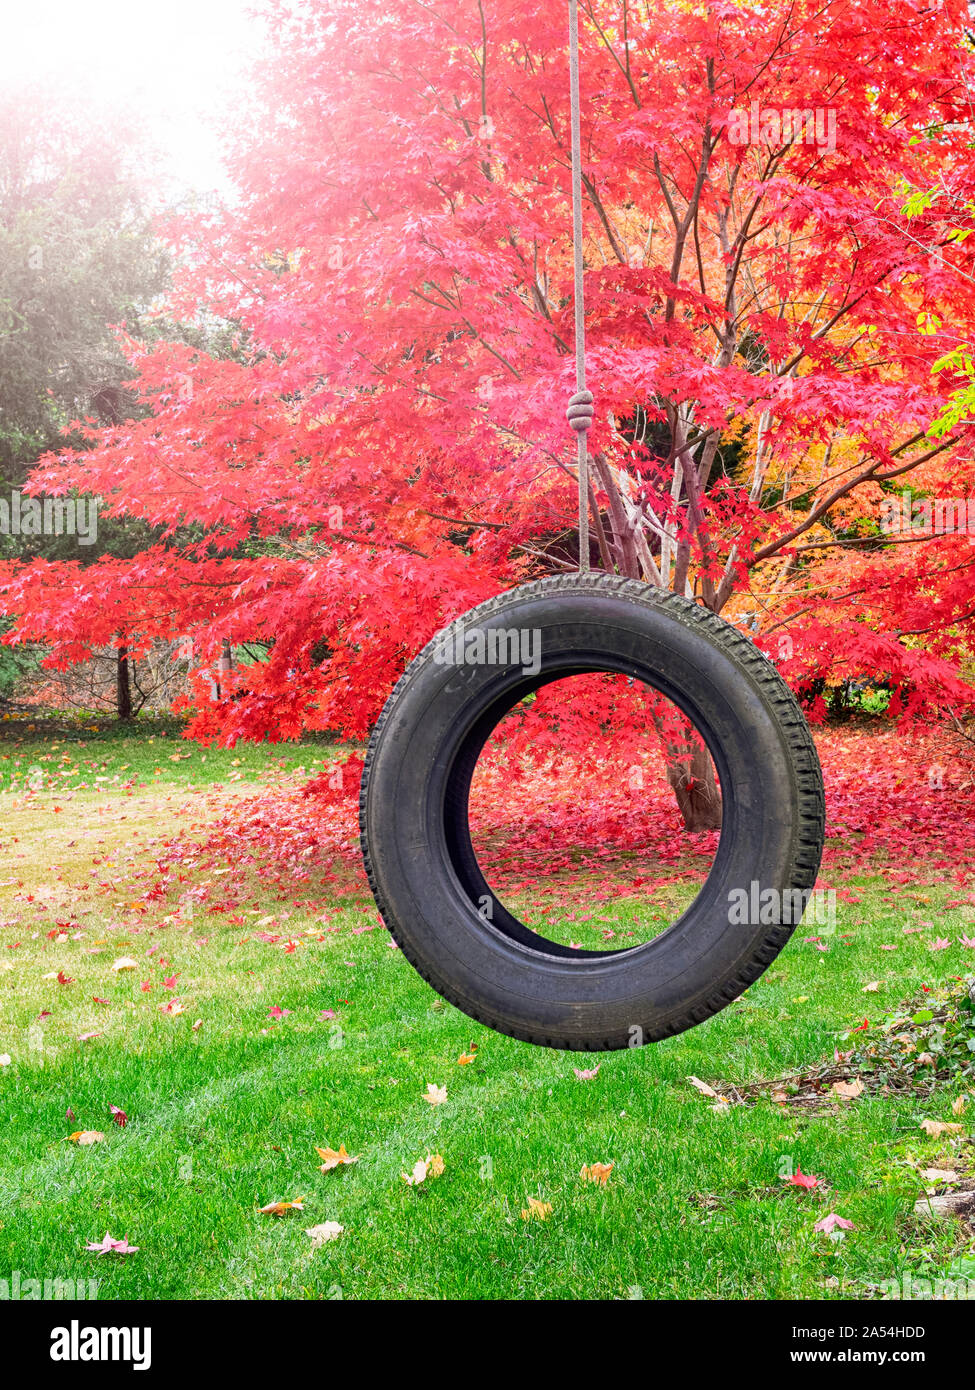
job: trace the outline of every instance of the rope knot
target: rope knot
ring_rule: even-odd
[[[594,416],[593,395],[587,389],[574,394],[569,401],[567,411],[567,418],[570,425],[573,430],[580,433],[588,432],[593,422]]]

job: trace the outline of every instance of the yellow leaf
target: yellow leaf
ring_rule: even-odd
[[[457,1060],[457,1065],[468,1065],[476,1061],[476,1056],[472,1053],[463,1053]]]
[[[964,1096],[959,1096],[952,1102],[951,1109],[953,1114],[958,1115],[962,1115],[965,1111],[967,1104],[967,1098]]]
[[[445,1103],[447,1099],[447,1090],[446,1086],[438,1086],[433,1083],[428,1083],[426,1091],[422,1098],[431,1105],[437,1105]]]
[[[117,972],[124,970],[137,969],[137,963],[133,958],[124,956],[119,958],[112,964],[111,969]]]

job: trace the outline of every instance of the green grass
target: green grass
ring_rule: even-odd
[[[142,786],[203,785],[221,781],[234,782],[271,778],[287,773],[314,773],[334,754],[326,739],[300,744],[241,744],[235,749],[202,746],[181,737],[181,725],[173,719],[140,719],[123,734],[115,722],[92,715],[73,719],[52,730],[48,720],[0,719],[0,791],[45,790],[109,790]]]
[[[390,944],[369,901],[301,907],[323,891],[315,882],[269,887],[239,865],[186,869],[180,893],[209,882],[211,895],[173,919],[177,896],[144,902],[154,838],[169,838],[189,802],[197,820],[210,813],[186,781],[217,781],[243,769],[254,784],[272,757],[307,770],[329,750],[313,745],[205,754],[174,764],[138,733],[98,744],[108,784],[80,775],[68,801],[46,791],[0,794],[6,871],[0,889],[0,1051],[12,1058],[0,1071],[4,1142],[0,1157],[0,1277],[99,1279],[99,1298],[629,1298],[858,1298],[907,1269],[929,1277],[971,1243],[959,1224],[916,1225],[910,1210],[922,1187],[918,1166],[966,1166],[969,1133],[930,1139],[918,1128],[922,1117],[951,1120],[952,1087],[925,1098],[874,1095],[808,1109],[761,1098],[718,1110],[686,1080],[692,1074],[721,1088],[778,1076],[830,1054],[848,1027],[971,968],[972,955],[956,942],[971,925],[934,885],[904,896],[876,878],[859,878],[823,954],[799,932],[770,970],[737,1004],[690,1033],[649,1048],[593,1057],[534,1048],[490,1033],[438,999]],[[411,1189],[399,1175],[433,1152],[445,1159],[443,1176]],[[138,1255],[96,1257],[83,1249],[107,1230],[139,1247]],[[314,1147],[343,1144],[360,1162],[323,1174]],[[814,1221],[834,1210],[857,1226],[838,1241],[813,1232]],[[792,1165],[821,1178],[826,1189],[806,1193],[779,1180]],[[579,1180],[580,1168],[598,1161],[615,1164],[605,1189]],[[314,1250],[304,1228],[339,1221],[343,1235]],[[278,1218],[258,1213],[262,1204],[304,1197],[304,1209]],[[626,931],[640,909],[625,900],[601,910]],[[521,1219],[530,1196],[552,1205],[547,1221]],[[83,1128],[103,1131],[103,1142],[80,1148],[67,1137]],[[422,1097],[429,1082],[447,1088],[447,1102],[431,1107]],[[17,756],[39,762],[48,742],[21,744]],[[157,1005],[176,996],[185,1012],[166,1016]],[[47,937],[57,920],[73,922],[60,942]],[[595,1080],[578,1081],[573,1070],[600,1064]],[[935,935],[951,936],[950,950],[928,951]],[[111,971],[120,956],[136,959],[137,970]],[[124,1129],[111,1122],[110,1104],[128,1113]],[[256,930],[281,934],[281,943],[260,942]],[[43,977],[61,969],[73,984]],[[213,911],[233,892],[231,912]]]

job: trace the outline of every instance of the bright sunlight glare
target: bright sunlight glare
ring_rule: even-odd
[[[124,118],[135,115],[162,159],[164,172],[178,189],[202,192],[226,187],[216,126],[223,113],[246,109],[244,70],[259,50],[264,25],[249,0],[166,0],[166,4],[134,0],[38,0],[15,4],[6,0],[0,6],[0,82],[6,87],[28,84],[76,95]]]

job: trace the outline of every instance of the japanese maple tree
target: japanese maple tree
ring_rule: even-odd
[[[173,220],[165,231],[184,268],[170,313],[218,315],[238,327],[238,356],[219,360],[182,344],[126,344],[147,418],[90,434],[91,450],[47,457],[33,473],[34,490],[97,492],[107,513],[164,527],[162,541],[130,561],[13,565],[3,573],[4,606],[19,619],[11,637],[48,642],[53,665],[83,660],[95,645],[122,641],[133,653],[161,637],[194,654],[193,733],[230,742],[331,727],[356,740],[368,731],[400,670],[441,625],[484,598],[534,576],[574,569],[578,550],[571,443],[563,412],[573,387],[566,11],[522,0],[319,0],[268,5],[270,52],[230,146],[240,202],[224,211]],[[888,680],[905,712],[970,693],[957,674],[975,606],[975,552],[960,535],[884,537],[880,506],[892,489],[971,491],[972,429],[966,417],[928,433],[965,376],[943,358],[971,339],[975,300],[967,242],[957,234],[975,192],[965,73],[969,50],[962,0],[635,5],[629,0],[582,0],[582,58],[587,340],[597,419],[593,433],[592,563],[692,597],[752,631],[797,683],[867,671]],[[718,824],[717,796],[701,754],[687,748],[671,770],[689,828]],[[610,710],[634,731],[652,716],[604,683],[592,699],[559,711],[562,736],[579,740]],[[211,680],[222,653],[249,643],[259,659]],[[543,721],[555,707],[542,693],[531,716]]]

